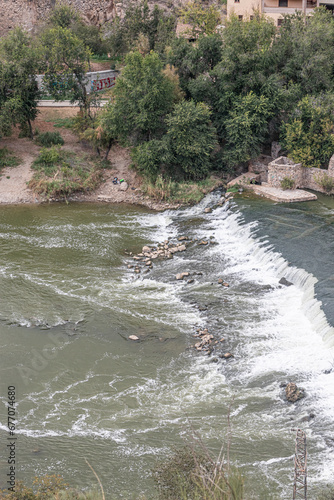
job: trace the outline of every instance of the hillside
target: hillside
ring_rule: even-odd
[[[21,26],[29,31],[33,29],[37,22],[46,18],[50,10],[55,4],[55,0],[0,0],[1,11],[0,26],[0,36],[4,36],[8,31],[16,26]],[[83,19],[90,24],[102,25],[117,15],[121,17],[128,2],[119,2],[112,0],[72,0],[71,5],[75,7],[82,15]],[[159,0],[156,2],[147,2],[150,4],[158,4],[163,8],[167,10],[177,7],[186,1],[178,0],[172,2],[167,0]]]

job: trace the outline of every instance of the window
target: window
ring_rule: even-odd
[[[238,18],[239,21],[242,21],[243,19],[243,15],[239,15]]]
[[[277,25],[278,27],[282,26],[283,20],[284,19],[278,19],[277,21]]]
[[[254,18],[254,16],[252,15],[250,15],[250,20],[251,22]]]
[[[234,0],[235,3],[240,3],[240,0]]]
[[[279,0],[279,7],[288,7],[288,0]]]

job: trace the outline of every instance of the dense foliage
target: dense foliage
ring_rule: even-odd
[[[36,116],[39,93],[33,74],[44,68],[46,89],[53,98],[79,100],[82,114],[73,122],[83,138],[92,142],[97,151],[106,150],[105,157],[114,141],[120,141],[133,148],[132,155],[135,167],[152,181],[156,179],[202,179],[213,169],[231,172],[237,166],[250,160],[269,148],[273,140],[280,141],[288,155],[305,166],[326,168],[334,149],[333,133],[334,119],[334,17],[323,7],[314,10],[314,14],[306,19],[301,13],[285,16],[279,31],[272,21],[255,12],[252,20],[241,22],[233,15],[218,33],[219,11],[193,1],[177,14],[190,24],[195,42],[176,36],[176,11],[166,13],[156,6],[150,8],[144,0],[140,3],[130,2],[123,17],[116,17],[101,30],[84,24],[78,13],[70,6],[57,4],[48,21],[34,38],[20,30],[13,30],[2,42],[0,48],[0,133],[10,133],[12,126],[18,124],[32,135],[31,123]],[[97,116],[92,116],[89,109],[95,95],[86,93],[85,76],[92,54],[103,54],[106,50],[118,57],[124,57],[124,66],[113,90],[110,102]]]

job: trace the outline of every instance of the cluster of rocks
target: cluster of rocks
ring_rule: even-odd
[[[198,351],[203,351],[208,354],[212,354],[216,346],[220,346],[219,345],[226,340],[223,338],[218,339],[220,340],[215,340],[213,335],[209,332],[207,328],[203,329],[200,328],[195,331],[198,332],[192,336],[199,340],[192,346]],[[219,358],[228,359],[233,357],[232,353],[227,352],[219,354]],[[218,361],[217,357],[215,361]]]
[[[305,393],[304,389],[299,388],[294,382],[291,382],[286,385],[285,389],[285,393],[286,399],[290,402],[294,403],[301,399],[305,397]]]
[[[215,242],[211,239],[198,241],[196,238],[191,240],[186,236],[180,236],[177,242],[173,242],[166,240],[152,247],[145,245],[140,253],[133,255],[132,252],[125,251],[125,253],[131,257],[134,261],[134,264],[128,264],[128,269],[134,269],[134,273],[138,274],[142,272],[147,274],[152,269],[153,263],[156,259],[161,260],[172,259],[175,254],[185,252],[190,244],[194,244],[206,246]],[[176,280],[182,280],[191,274],[188,272],[184,272],[176,275]]]

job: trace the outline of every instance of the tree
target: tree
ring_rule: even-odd
[[[297,105],[290,117],[288,122],[282,125],[282,135],[281,139],[283,146],[294,161],[301,162],[304,167],[328,167],[329,158],[334,154],[334,94],[325,94],[317,97],[305,96]]]
[[[136,47],[140,35],[148,38],[149,50],[154,50],[163,53],[166,46],[175,37],[176,23],[176,17],[171,14],[167,14],[155,4],[151,11],[146,0],[143,0],[139,3],[129,2],[123,19],[116,17],[112,22],[105,25],[103,29],[104,33],[103,37],[108,45],[109,52],[116,56],[123,55]]]
[[[181,10],[181,17],[184,22],[190,24],[192,27],[192,33],[195,38],[199,35],[211,35],[215,32],[217,27],[220,22],[220,13],[214,5],[204,6],[200,1],[196,0],[187,3],[184,9]]]
[[[114,101],[106,107],[106,112],[109,117],[109,122],[116,131],[119,138],[125,139],[135,144],[141,141],[160,137],[165,129],[164,117],[171,111],[175,95],[174,89],[175,85],[172,80],[164,75],[162,71],[163,67],[158,55],[153,52],[144,57],[138,52],[132,52],[126,58],[126,65],[122,73],[118,78],[113,93]]]
[[[192,100],[188,101],[184,100],[175,106],[173,112],[166,118],[166,122],[168,129],[165,138],[166,145],[169,156],[169,162],[168,171],[174,178],[180,177],[186,179],[191,179],[196,180],[205,178],[209,172],[210,166],[211,155],[217,145],[216,134],[215,130],[210,121],[210,109],[203,103],[196,103]]]
[[[258,96],[251,91],[245,96],[240,98],[234,103],[234,107],[230,112],[225,124],[226,133],[225,138],[224,160],[228,166],[234,166],[240,163],[245,162],[259,155],[262,146],[266,137],[268,129],[268,119],[272,116],[274,106],[268,97],[263,96]]]
[[[280,72],[284,78],[286,83],[292,82],[299,86],[299,99],[308,94],[314,95],[320,92],[325,92],[333,89],[334,53],[334,20],[331,12],[322,7],[315,10],[313,15],[305,19],[303,14],[285,15],[279,34],[275,38],[271,49],[272,57],[273,71]]]
[[[19,28],[15,28],[2,41],[0,45],[0,134],[9,135],[13,126],[20,124],[21,131],[33,138],[32,121],[37,117],[37,105],[40,94],[35,77],[41,64],[40,59],[40,54],[31,37]]]
[[[88,71],[91,52],[85,45],[70,29],[57,26],[45,30],[41,37],[41,44],[45,65],[45,74],[43,83],[47,92],[57,101],[66,99],[70,99],[72,103],[77,100],[85,115],[89,115],[90,111],[90,103],[95,94],[88,96],[86,88],[87,81],[86,72]]]

